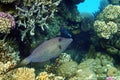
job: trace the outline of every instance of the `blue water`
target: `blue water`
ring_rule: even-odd
[[[100,2],[102,0],[85,0],[84,2],[77,5],[78,11],[81,12],[86,12],[93,13],[98,11],[99,10]]]

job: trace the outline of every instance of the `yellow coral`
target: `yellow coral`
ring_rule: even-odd
[[[30,68],[23,67],[19,68],[18,68],[9,72],[5,75],[4,76],[4,80],[35,80],[35,75],[34,70],[35,72],[34,68]]]
[[[17,80],[35,80],[35,75],[34,71],[36,71],[32,68],[20,68],[16,69],[16,71],[14,75],[16,75],[13,77]]]
[[[108,5],[99,16],[101,16],[101,18],[104,18],[109,20],[118,19],[116,18],[120,17],[120,6],[116,5]]]
[[[12,65],[13,67],[13,63],[9,61],[6,63],[0,62],[0,75],[5,73],[7,70],[11,68]]]
[[[48,76],[48,73],[46,72],[41,72],[36,78],[36,80],[50,80]]]
[[[117,68],[113,67],[109,68],[107,72],[107,76],[111,76],[115,77],[116,76],[118,71]]]
[[[3,75],[0,75],[0,80],[3,80]]]
[[[11,21],[9,19],[0,17],[0,33],[10,33],[11,25]]]

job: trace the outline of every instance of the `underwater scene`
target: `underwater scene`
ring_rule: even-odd
[[[0,0],[0,80],[120,80],[120,0]]]

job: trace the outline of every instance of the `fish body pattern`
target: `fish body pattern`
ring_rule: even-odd
[[[31,54],[20,63],[20,65],[26,65],[30,63],[31,62],[43,62],[51,59],[59,56],[61,52],[62,53],[64,51],[73,40],[72,38],[57,37],[52,39],[51,39],[44,42],[37,47]]]

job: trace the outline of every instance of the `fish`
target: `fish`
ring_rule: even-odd
[[[41,44],[35,49],[33,51],[29,56],[22,60],[20,64],[18,65],[21,66],[26,65],[32,62],[44,62],[50,60],[50,59],[58,57],[70,44],[73,40],[72,38],[57,37],[55,38],[53,38],[44,42]]]
[[[68,38],[72,38],[73,37],[71,32],[66,28],[64,27],[60,27],[60,36],[63,37]]]

